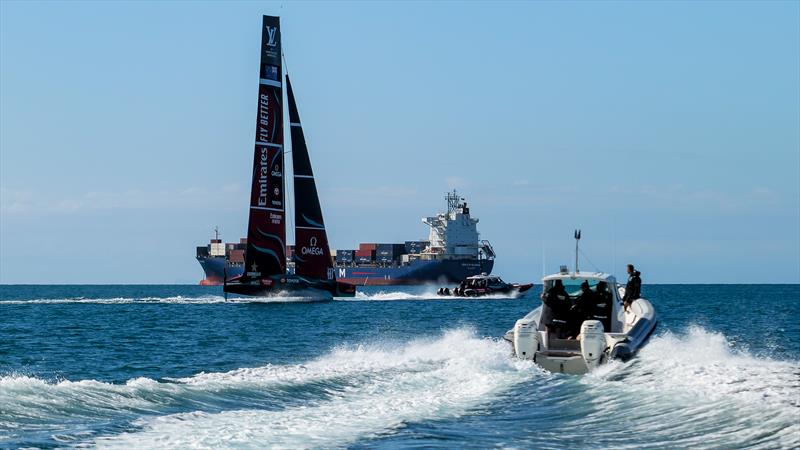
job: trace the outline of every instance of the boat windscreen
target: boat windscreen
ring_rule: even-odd
[[[596,291],[596,287],[601,280],[593,279],[577,278],[573,279],[561,279],[562,282],[567,293],[573,298],[577,297],[581,292],[581,286],[584,282],[588,282],[589,286],[592,291]],[[555,280],[549,280],[545,282],[544,289],[546,293],[555,284]]]

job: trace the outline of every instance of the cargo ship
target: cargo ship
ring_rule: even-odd
[[[331,250],[331,255],[335,255],[334,266],[337,280],[360,285],[408,285],[432,283],[454,283],[481,273],[491,273],[496,255],[489,241],[480,239],[477,229],[478,219],[471,217],[469,208],[465,200],[455,191],[446,193],[447,210],[434,216],[423,218],[422,222],[429,226],[429,240],[406,241],[402,243],[360,243],[357,249]],[[196,257],[205,272],[201,285],[221,285],[225,277],[230,278],[243,274],[247,241],[244,237],[237,243],[223,243],[216,228],[214,237],[207,246],[198,246]],[[295,247],[290,245],[286,247],[288,273],[294,273]]]

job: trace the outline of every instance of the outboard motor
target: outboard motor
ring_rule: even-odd
[[[585,361],[587,366],[590,370],[598,366],[601,362],[606,346],[603,324],[597,320],[585,320],[581,326],[581,353]]]
[[[515,323],[513,340],[515,355],[521,359],[533,359],[539,348],[539,340],[540,336],[537,330],[536,322],[532,320],[520,319]]]

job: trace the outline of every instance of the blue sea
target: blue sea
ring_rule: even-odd
[[[800,285],[644,285],[643,293],[656,305],[660,318],[659,328],[644,349],[629,363],[612,363],[584,376],[550,374],[511,356],[511,347],[500,336],[539,302],[537,291],[522,299],[450,300],[437,298],[432,287],[362,289],[355,299],[320,303],[268,303],[224,298],[220,288],[191,286],[4,286],[0,286],[0,447],[157,449],[162,448],[342,448],[365,449],[438,448],[572,448],[799,448],[800,439]]]

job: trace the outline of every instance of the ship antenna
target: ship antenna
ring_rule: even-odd
[[[575,274],[579,273],[579,269],[578,265],[579,259],[578,252],[579,254],[579,241],[581,237],[581,230],[577,229],[574,231],[575,245]]]
[[[219,240],[219,231],[218,226],[215,226],[214,230],[215,234],[215,239]]]
[[[545,242],[546,241],[542,240],[542,277],[543,279],[546,275],[546,251]]]

